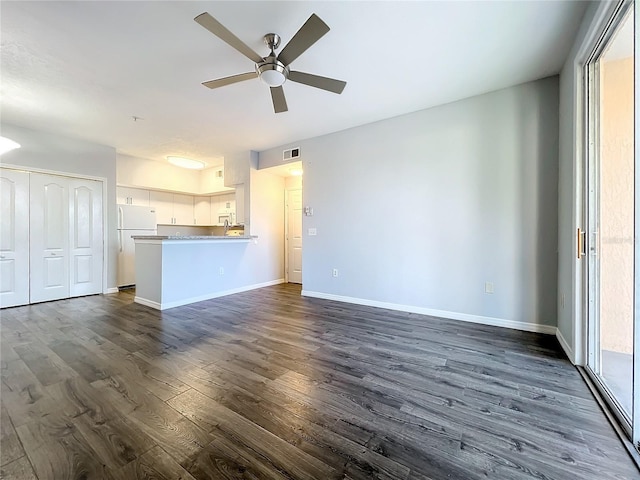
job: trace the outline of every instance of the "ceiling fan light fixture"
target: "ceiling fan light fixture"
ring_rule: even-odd
[[[206,167],[206,163],[198,160],[195,160],[182,157],[174,156],[168,156],[167,159],[170,164],[177,166],[189,169],[203,169]]]
[[[22,146],[18,143],[6,137],[4,137],[0,136],[0,155],[1,155],[10,151],[21,147]]]
[[[261,80],[264,83],[270,87],[278,87],[284,84],[288,76],[288,68],[283,65],[279,62],[275,61],[274,63],[268,62],[261,63],[256,66],[256,70]]]

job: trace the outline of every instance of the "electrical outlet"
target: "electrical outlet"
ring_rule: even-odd
[[[485,293],[489,294],[493,294],[494,292],[494,286],[493,282],[485,282]]]
[[[309,228],[308,230],[308,234],[309,236],[313,236],[317,235],[317,231],[316,228]]]
[[[334,268],[332,271],[332,276],[334,277],[338,277],[338,269]]]
[[[224,267],[219,267],[219,275],[224,275]]]

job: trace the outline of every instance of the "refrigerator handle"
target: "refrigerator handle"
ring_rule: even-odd
[[[118,207],[118,228],[121,229],[123,228],[123,212],[122,207]]]
[[[119,251],[122,252],[123,252],[123,230],[120,229],[119,232]]]

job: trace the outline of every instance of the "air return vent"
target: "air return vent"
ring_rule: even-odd
[[[296,159],[300,157],[300,147],[290,149],[286,150],[283,151],[283,161],[291,160]]]

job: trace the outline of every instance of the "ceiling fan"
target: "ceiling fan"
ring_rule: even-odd
[[[247,57],[255,63],[255,71],[203,82],[204,86],[213,89],[258,77],[270,87],[271,95],[275,113],[284,112],[288,110],[282,85],[288,80],[339,94],[343,91],[347,82],[312,74],[290,70],[289,65],[331,29],[316,15],[312,14],[276,57],[275,50],[280,46],[280,38],[277,34],[269,33],[264,36],[264,42],[271,49],[268,56],[262,57],[245,44],[211,15],[206,12],[195,17],[195,21]]]

